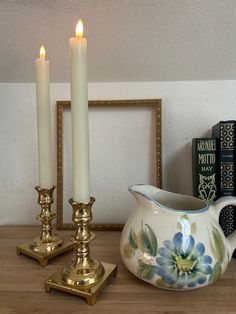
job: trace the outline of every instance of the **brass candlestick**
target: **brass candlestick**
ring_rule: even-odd
[[[49,188],[43,188],[36,186],[35,188],[38,193],[38,202],[41,207],[41,213],[36,218],[41,221],[41,233],[40,237],[37,237],[31,241],[17,247],[17,255],[23,254],[28,256],[39,261],[40,266],[47,266],[48,260],[68,250],[73,249],[73,243],[70,241],[65,241],[57,235],[53,234],[52,229],[52,221],[56,216],[56,214],[51,212],[51,205],[53,202],[53,193],[55,189],[55,185]]]
[[[95,235],[89,231],[89,224],[92,219],[92,215],[91,208],[96,199],[91,198],[89,203],[84,204],[74,202],[71,198],[69,201],[73,210],[72,220],[76,224],[77,230],[73,240],[75,244],[75,257],[65,266],[51,276],[46,282],[45,286],[48,293],[52,289],[60,290],[86,298],[88,305],[95,305],[97,295],[110,279],[116,276],[117,271],[117,267],[116,265],[100,262],[90,257],[89,243],[95,238]]]

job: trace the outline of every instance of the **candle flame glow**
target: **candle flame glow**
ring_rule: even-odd
[[[39,52],[40,59],[45,59],[45,54],[46,54],[44,46],[42,45],[40,49],[40,54]]]
[[[77,24],[76,29],[76,37],[82,38],[83,36],[83,23],[81,19],[80,19]]]

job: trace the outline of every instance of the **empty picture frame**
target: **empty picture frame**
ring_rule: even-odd
[[[133,197],[128,191],[128,186],[139,183],[151,184],[160,187],[162,183],[161,136],[161,99],[140,99],[136,100],[109,100],[89,101],[90,166],[91,188],[91,195],[97,199],[92,208],[93,220],[90,226],[92,230],[121,230],[135,204]],[[72,209],[68,202],[72,192],[72,170],[71,121],[70,101],[57,101],[57,199],[56,203],[57,209],[57,229],[62,230],[75,229],[72,220]]]

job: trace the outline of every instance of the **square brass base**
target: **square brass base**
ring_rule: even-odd
[[[22,255],[22,254],[30,257],[33,259],[37,260],[42,267],[46,266],[48,264],[48,260],[52,259],[52,258],[57,256],[69,250],[73,250],[74,244],[72,241],[68,240],[64,240],[63,244],[57,249],[54,250],[54,251],[47,253],[34,252],[31,248],[31,242],[33,241],[28,242],[17,247],[16,250],[17,255]]]
[[[63,283],[61,276],[61,269],[55,273],[49,278],[46,280],[45,287],[46,291],[49,292],[53,289],[77,295],[86,299],[86,300],[89,305],[93,305],[96,303],[96,299],[98,294],[102,289],[111,279],[112,278],[116,276],[117,272],[117,266],[112,264],[104,263],[102,262],[105,272],[102,278],[94,285],[85,287],[81,286],[77,287],[72,287]]]

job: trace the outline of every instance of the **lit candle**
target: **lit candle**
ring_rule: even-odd
[[[45,48],[42,46],[40,50],[40,57],[35,61],[36,73],[36,87],[37,109],[37,116],[38,138],[38,153],[39,175],[39,186],[43,188],[48,188],[52,186],[52,157],[51,124],[50,99],[49,76],[49,61],[45,61]]]
[[[88,118],[88,102],[87,79],[87,40],[83,36],[83,24],[80,19],[76,28],[76,37],[70,38],[69,43],[70,47],[71,81],[71,103],[72,125],[72,168],[73,186],[72,197],[75,202],[87,203],[90,199],[90,186],[89,163],[89,141]]]

